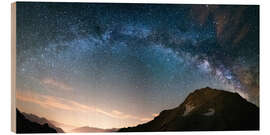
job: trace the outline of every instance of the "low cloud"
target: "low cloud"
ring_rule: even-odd
[[[72,87],[67,84],[66,84],[62,82],[60,82],[56,80],[50,78],[46,78],[42,80],[41,83],[44,87],[50,88],[53,89],[57,89],[67,91],[72,91],[73,89]]]

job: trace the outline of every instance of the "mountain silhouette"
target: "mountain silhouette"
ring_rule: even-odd
[[[43,117],[40,117],[33,114],[29,114],[24,112],[21,113],[25,116],[25,118],[31,121],[32,122],[39,123],[37,124],[43,125],[47,123],[49,126],[50,127],[56,130],[58,134],[59,133],[64,133],[64,132],[61,128],[57,127],[53,124],[52,123],[52,122]]]
[[[19,133],[57,133],[57,131],[49,126],[47,123],[42,125],[35,122],[33,122],[25,118],[25,117],[17,108],[16,111],[16,132]]]
[[[90,132],[115,132],[119,129],[114,128],[110,129],[104,129],[92,127],[85,126],[83,127],[76,128],[70,131],[70,132],[75,133],[82,133],[85,132],[83,133]]]
[[[78,127],[70,124],[68,124],[64,123],[52,120],[50,120],[50,123],[57,127],[62,127],[60,128],[64,130],[64,132],[68,132],[73,129],[77,128]]]
[[[184,102],[177,107],[173,109],[163,111],[156,117],[152,121],[133,127],[123,128],[118,131],[123,132],[136,132],[159,131],[212,131],[235,130],[259,130],[259,108],[255,105],[249,102],[245,99],[241,97],[238,93],[234,93],[226,91],[214,89],[207,87],[200,89],[196,90],[188,95]]]

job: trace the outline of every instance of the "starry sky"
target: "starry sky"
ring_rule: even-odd
[[[183,101],[188,94],[194,90],[208,86],[214,88],[237,92],[249,101],[259,106],[259,6],[255,5],[202,5],[138,4],[110,4],[94,3],[90,4],[68,3],[31,3],[17,2],[17,46],[16,91],[17,107],[23,111],[36,114],[59,122],[77,127],[82,126],[88,126],[104,128],[115,128],[132,126],[149,121],[162,110],[176,107]]]

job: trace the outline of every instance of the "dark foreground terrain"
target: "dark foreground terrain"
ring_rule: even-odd
[[[25,118],[25,117],[17,108],[16,111],[16,132],[19,133],[56,133],[58,132],[54,129],[50,127],[49,126],[47,123],[42,125],[35,122],[33,122]]]
[[[207,87],[195,91],[190,94],[189,95],[182,104],[175,108],[170,110],[164,110],[156,117],[150,122],[133,127],[123,128],[118,131],[122,132],[136,132],[159,131],[212,131],[235,130],[259,130],[259,108],[255,105],[242,98],[238,93],[234,93],[220,90],[212,89]]]

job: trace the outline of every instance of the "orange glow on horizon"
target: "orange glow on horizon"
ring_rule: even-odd
[[[140,123],[150,121],[153,117],[154,116],[146,117],[140,117],[125,113],[119,110],[115,109],[109,112],[95,106],[95,107],[83,104],[76,101],[66,99],[59,97],[52,96],[46,95],[42,95],[37,93],[26,91],[22,92],[18,90],[17,89],[16,95],[16,99],[20,101],[21,103],[25,103],[24,106],[30,103],[33,104],[40,106],[40,107],[48,110],[50,109],[59,110],[60,113],[62,111],[73,114],[77,114],[77,117],[67,116],[63,116],[63,114],[52,114],[48,113],[46,118],[57,122],[62,123],[61,128],[62,128],[66,131],[67,130],[72,130],[66,126],[64,125],[74,125],[74,127],[88,126],[89,125],[94,127],[106,129],[107,128],[118,128],[131,126],[135,126]],[[93,119],[94,123],[88,123],[87,121],[88,117]],[[106,125],[108,126],[95,126],[97,125]],[[117,124],[113,124],[118,121],[118,127]],[[53,119],[51,115],[55,115]],[[85,120],[86,122],[82,122],[82,120]],[[111,123],[111,126],[108,125]],[[39,115],[41,114],[37,114],[35,115]]]

